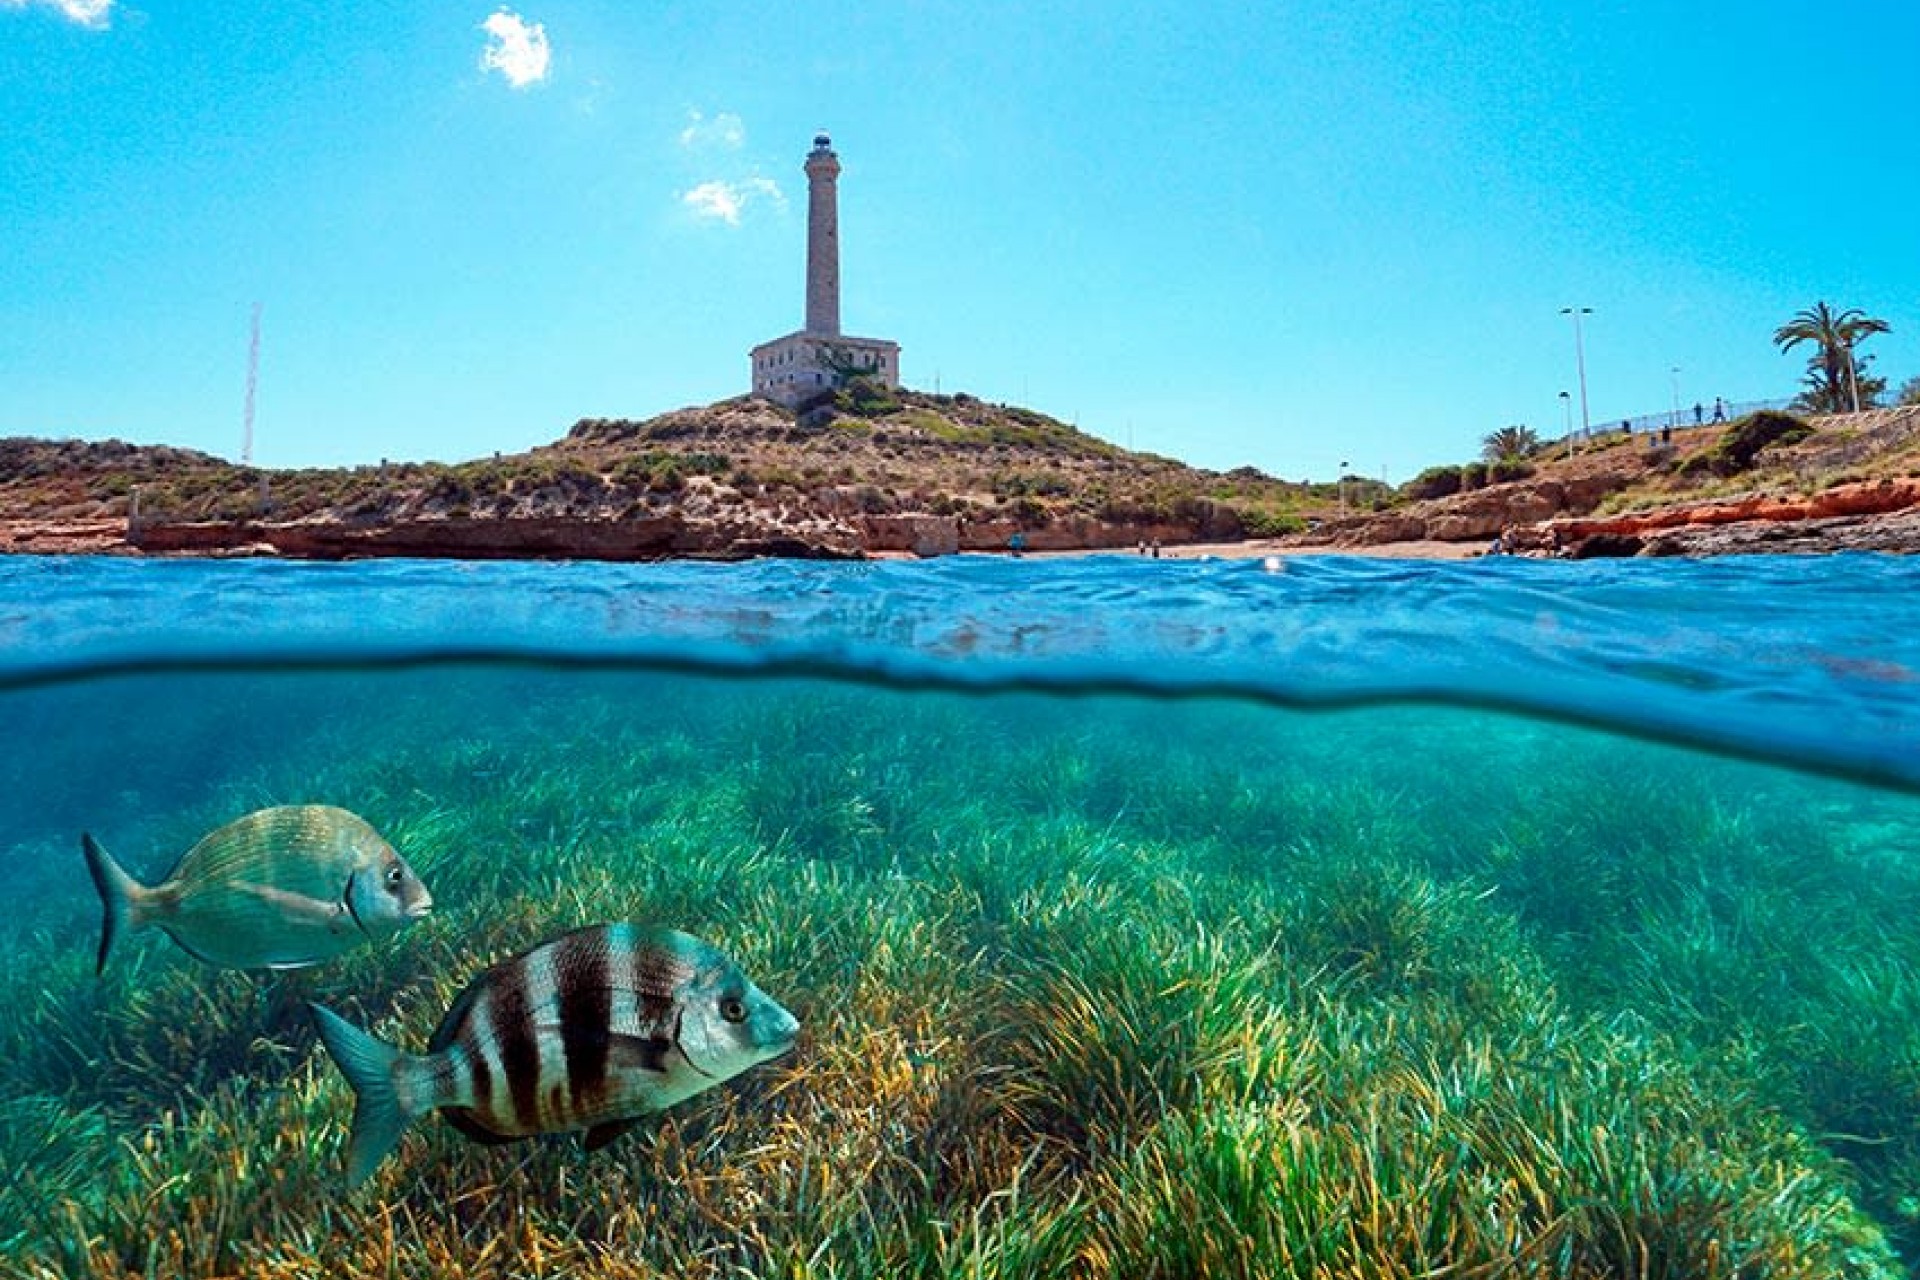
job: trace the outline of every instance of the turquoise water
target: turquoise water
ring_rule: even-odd
[[[7,870],[0,1073],[0,1274],[441,1274],[458,1265],[508,1274],[1398,1274],[1893,1275],[1920,1251],[1920,565],[1880,556],[1642,564],[1150,561],[1122,558],[866,565],[276,564],[18,558],[0,562],[0,862]],[[474,971],[571,927],[616,918],[671,924],[715,941],[804,1022],[800,1049],[590,1155],[569,1138],[478,1148],[430,1118],[366,1190],[346,1192],[340,1166],[352,1096],[315,1045],[300,1002],[320,998],[415,1049]],[[336,803],[367,817],[428,879],[440,908],[393,942],[283,981],[209,969],[148,934],[102,979],[91,973],[100,912],[77,848],[85,830],[151,881],[207,830],[278,803]]]

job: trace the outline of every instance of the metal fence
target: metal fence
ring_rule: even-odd
[[[1576,440],[1586,442],[1627,431],[1635,435],[1723,424],[1760,410],[1787,410],[1794,402],[1793,398],[1731,402],[1720,400],[1697,403],[1622,419],[1595,421],[1584,433],[1576,427],[1572,434]],[[1569,437],[1562,435],[1557,443],[1565,445]]]

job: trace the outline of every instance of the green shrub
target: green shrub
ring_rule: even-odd
[[[451,505],[469,502],[474,494],[471,487],[461,476],[451,471],[445,471],[434,476],[425,490],[425,497],[430,501]]]
[[[1462,485],[1462,468],[1457,465],[1443,465],[1426,468],[1403,487],[1409,498],[1417,500],[1445,497],[1460,492]]]
[[[1275,538],[1303,532],[1306,526],[1304,519],[1296,514],[1256,509],[1238,508],[1237,512],[1247,535],[1254,538]]]
[[[854,377],[848,379],[833,393],[832,404],[843,412],[862,418],[882,417],[899,411],[903,406],[892,390],[876,379],[868,377]]]
[[[1742,418],[1728,425],[1711,448],[1678,461],[1673,468],[1675,475],[1697,479],[1709,474],[1722,477],[1735,476],[1751,468],[1758,454],[1772,445],[1794,443],[1812,434],[1812,427],[1790,414],[1767,410],[1763,410]]]
[[[1734,474],[1749,468],[1760,451],[1772,445],[1794,443],[1809,436],[1813,429],[1802,420],[1786,413],[1764,410],[1741,418],[1728,426],[1712,451],[1722,460],[1717,468],[1721,474]]]

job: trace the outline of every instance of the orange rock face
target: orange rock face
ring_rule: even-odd
[[[1565,541],[1575,541],[1598,535],[1635,536],[1689,526],[1712,526],[1752,521],[1785,522],[1843,516],[1879,515],[1920,506],[1920,481],[1909,478],[1839,486],[1805,499],[1763,495],[1728,502],[1708,503],[1598,519],[1564,519],[1545,522],[1545,527]]]
[[[125,542],[125,522],[117,519],[95,519],[91,520],[0,520],[0,552],[47,554],[87,554],[133,550]]]

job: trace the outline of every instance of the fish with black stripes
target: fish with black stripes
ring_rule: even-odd
[[[456,997],[420,1056],[399,1051],[318,1004],[311,1005],[321,1040],[356,1094],[348,1156],[348,1183],[358,1186],[384,1161],[411,1122],[437,1109],[467,1139],[498,1144],[543,1134],[584,1130],[587,1151],[603,1147],[642,1120],[792,1049],[799,1029],[798,1019],[759,989],[719,948],[685,933],[664,927],[617,923],[576,929],[483,971]]]
[[[240,969],[293,969],[321,963],[366,942],[383,940],[432,910],[432,894],[402,856],[365,819],[343,809],[324,805],[291,805],[256,810],[209,833],[184,854],[161,883],[147,886],[130,875],[88,834],[82,834],[83,854],[102,903],[103,922],[95,972],[103,972],[119,938],[149,925],[163,930],[184,950],[211,965]]]

